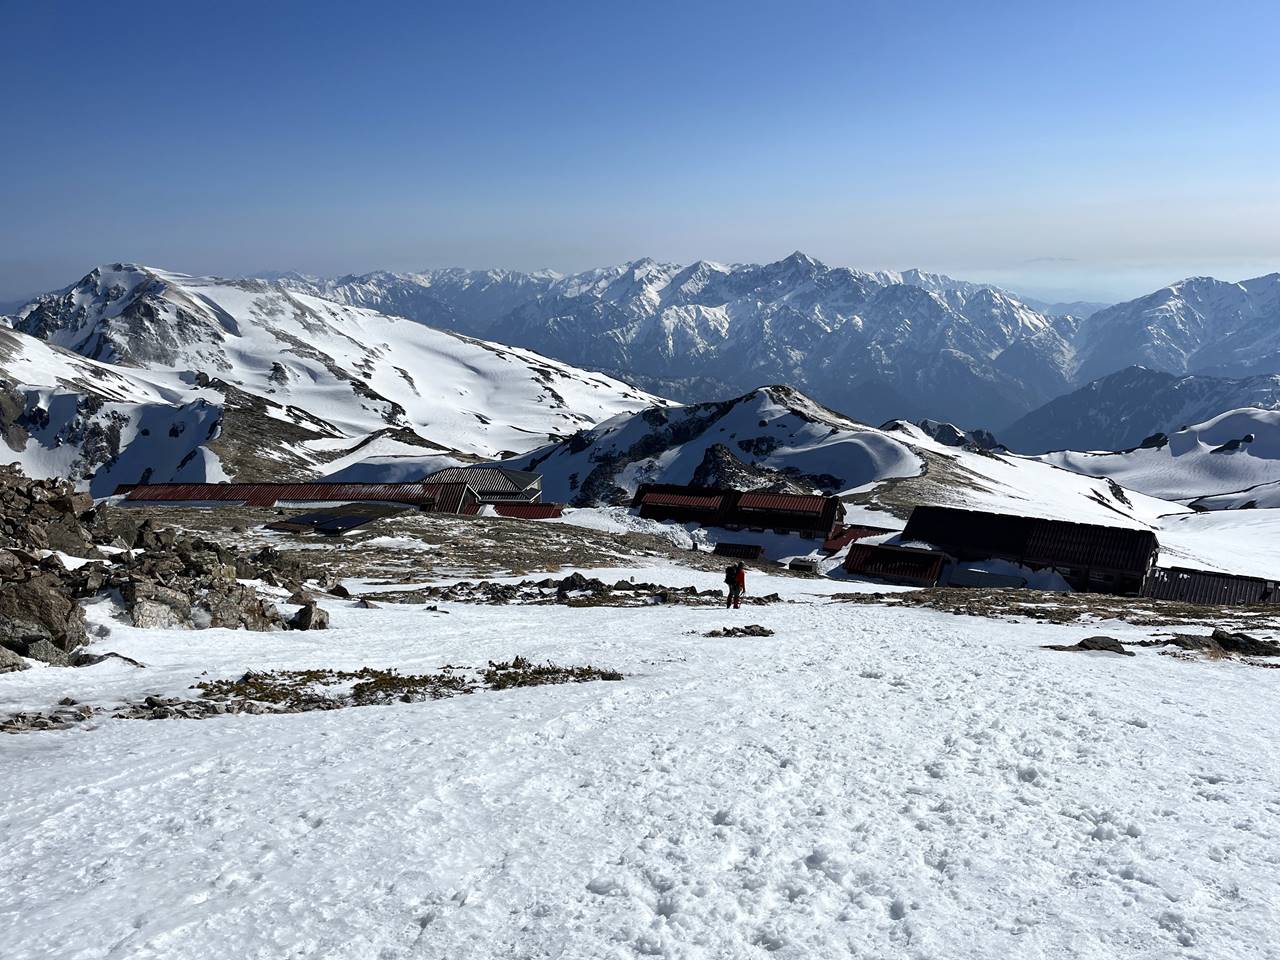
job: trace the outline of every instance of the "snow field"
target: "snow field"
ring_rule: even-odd
[[[334,608],[334,630],[313,634],[142,631],[116,625],[101,646],[144,660],[149,668],[36,669],[0,677],[0,710],[70,694],[85,702],[180,690],[206,669],[213,676],[274,667],[398,665],[405,673],[521,655],[622,669],[625,681],[473,694],[440,702],[203,721],[94,721],[88,729],[0,738],[0,873],[10,894],[0,909],[0,941],[8,958],[399,957],[1274,957],[1280,898],[1280,826],[1274,725],[1248,725],[1273,707],[1273,673],[1230,663],[1181,663],[1143,649],[1136,658],[1056,653],[1038,647],[1103,632],[1133,640],[1143,632],[1119,623],[1069,627],[963,618],[927,611],[831,603],[811,595],[803,602],[729,612],[705,608],[448,607],[448,615],[416,607]],[[778,631],[770,639],[707,639],[709,628],[753,621]],[[805,581],[757,577],[756,592]]]

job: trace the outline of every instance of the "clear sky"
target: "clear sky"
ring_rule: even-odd
[[[896,269],[916,266],[1050,296],[1119,299],[1194,273],[1233,279],[1280,270],[1280,3],[1130,2],[728,3],[242,2],[0,2],[0,301],[70,283],[100,261],[131,260],[188,272],[232,274],[284,268],[325,274],[444,266],[577,269],[634,259],[764,261],[801,249],[831,264]]]

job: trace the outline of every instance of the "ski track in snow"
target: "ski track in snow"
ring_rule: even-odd
[[[359,611],[334,603],[334,630],[312,635],[145,631],[118,626],[102,645],[148,661],[147,671],[108,664],[76,671],[36,670],[0,677],[0,708],[70,693],[87,702],[182,688],[203,670],[231,677],[247,667],[397,665],[406,672],[522,655],[621,668],[626,680],[477,694],[431,703],[200,721],[103,721],[87,729],[0,738],[0,874],[8,895],[0,909],[4,958],[549,957],[1275,957],[1280,905],[1280,822],[1274,725],[1246,726],[1274,710],[1273,673],[1230,663],[1182,663],[1143,649],[1134,659],[1039,650],[1101,631],[1134,640],[1144,632],[1122,624],[1052,627],[827,602],[798,581],[753,577],[753,592],[786,585],[801,603],[744,609],[449,606],[448,616],[409,606]],[[732,623],[758,622],[778,631],[767,639],[707,639],[696,634]]]

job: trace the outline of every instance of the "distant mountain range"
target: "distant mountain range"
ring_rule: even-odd
[[[292,289],[411,318],[435,326],[517,345],[631,381],[649,390],[686,402],[741,392],[766,382],[788,383],[866,421],[937,416],[974,426],[1004,423],[1069,389],[1073,349],[1063,331],[1074,330],[1075,322],[1044,316],[1001,289],[917,271],[872,273],[827,266],[799,252],[772,264],[727,266],[702,260],[686,267],[644,260],[570,276],[445,270],[412,274],[378,273],[327,280],[279,274],[272,279]]]
[[[898,273],[831,268],[799,252],[767,265],[725,265],[704,261],[682,266],[643,260],[573,275],[453,270],[370,274],[326,280],[285,273],[273,279],[292,289],[539,351],[585,368],[597,369],[686,403],[745,390],[764,382],[786,382],[839,410],[872,424],[889,418],[934,419],[990,430],[1011,447],[1056,445],[1057,440],[1027,439],[1022,421],[1065,395],[1134,364],[1157,372],[1223,379],[1203,393],[1215,393],[1226,409],[1255,403],[1256,385],[1241,382],[1257,375],[1280,373],[1280,273],[1231,284],[1210,278],[1190,278],[1128,303],[1107,306],[1095,303],[1053,304],[1019,296],[999,288],[915,270]],[[1133,421],[1166,425],[1179,408],[1152,404],[1152,417]],[[1087,438],[1089,447],[1141,429],[1128,424]],[[1068,442],[1085,440],[1086,410],[1066,414],[1081,425]],[[1087,405],[1097,398],[1085,393],[1076,399]]]
[[[125,449],[154,434],[170,409],[185,408],[167,451],[179,454],[173,465],[140,442],[136,462],[157,458],[158,470],[186,478],[330,472],[372,457],[428,452],[466,458],[511,455],[669,396],[690,402],[745,394],[762,383],[781,382],[863,422],[915,421],[947,442],[1020,451],[1120,449],[1237,408],[1280,409],[1280,273],[1235,284],[1195,277],[1125,304],[1032,305],[1006,290],[915,270],[896,273],[830,268],[798,252],[773,264],[729,266],[702,261],[684,267],[644,260],[578,274],[448,270],[321,279],[288,273],[244,281],[199,278],[121,263],[100,267],[66,289],[37,298],[11,314],[0,355],[0,422],[11,454],[41,470],[96,477],[97,489],[137,474]],[[268,437],[261,454],[251,439]]]

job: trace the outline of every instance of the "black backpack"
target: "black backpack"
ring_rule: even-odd
[[[731,565],[726,567],[724,580],[726,584],[731,587],[737,584],[737,570],[736,565]]]

